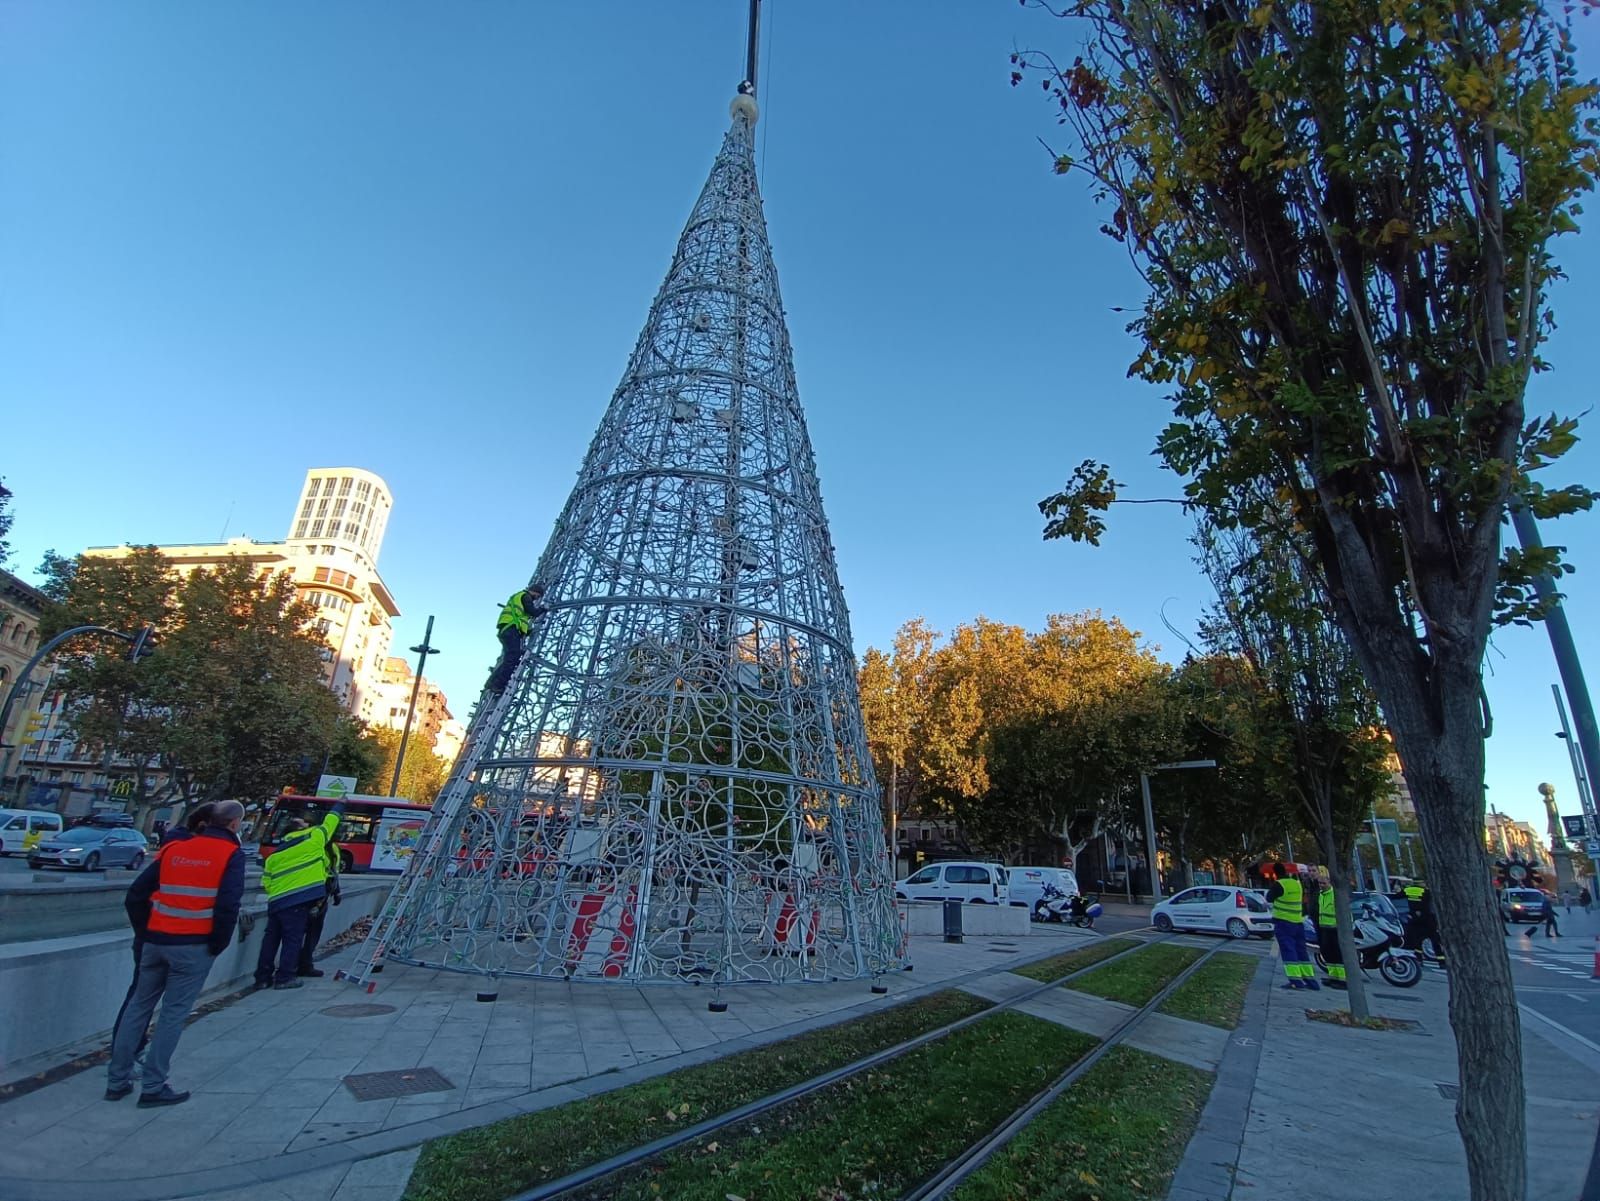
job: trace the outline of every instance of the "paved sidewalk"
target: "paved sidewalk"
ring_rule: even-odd
[[[972,982],[1081,943],[1089,934],[1037,926],[1032,934],[1009,939],[970,937],[960,945],[913,939],[914,971],[888,977],[889,996],[874,996],[865,981],[791,987],[749,987],[724,990],[728,1012],[708,1013],[709,988],[643,988],[527,981],[502,982],[497,1003],[476,1003],[477,977],[390,966],[372,996],[332,980],[332,971],[354,957],[350,950],[323,962],[330,976],[299,990],[258,992],[189,1026],[174,1058],[173,1084],[196,1094],[189,1103],[169,1110],[139,1110],[132,1101],[105,1103],[103,1068],[83,1072],[0,1106],[0,1173],[6,1201],[155,1201],[194,1196],[213,1201],[392,1201],[402,1191],[418,1146],[426,1140],[574,1099],[875,1010],[919,994]],[[437,1069],[453,1087],[390,1100],[356,1101],[342,1081],[349,1074],[422,1068]],[[363,1016],[343,1016],[339,1007],[372,1005],[385,1010]]]
[[[1268,991],[1259,1057],[1231,1190],[1224,1191],[1214,1175],[1209,1186],[1197,1189],[1181,1172],[1171,1201],[1242,1201],[1283,1191],[1283,1180],[1292,1179],[1295,1201],[1346,1201],[1354,1197],[1404,1198],[1408,1201],[1458,1201],[1468,1193],[1464,1156],[1454,1118],[1455,1046],[1447,1018],[1447,983],[1440,973],[1430,970],[1415,989],[1395,991],[1373,976],[1368,992],[1375,1014],[1418,1022],[1418,1030],[1381,1032],[1347,1029],[1306,1019],[1306,1009],[1343,1008],[1339,994]],[[1523,1045],[1528,1094],[1529,1196],[1554,1201],[1575,1201],[1582,1187],[1600,1119],[1600,1074],[1525,1026]]]

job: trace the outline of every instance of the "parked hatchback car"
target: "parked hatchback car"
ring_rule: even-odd
[[[1515,922],[1537,922],[1544,902],[1544,895],[1540,890],[1531,888],[1507,888],[1502,891],[1500,903],[1503,920]]]
[[[1271,936],[1273,929],[1270,905],[1254,890],[1230,886],[1202,886],[1184,890],[1152,908],[1152,925],[1164,932],[1176,929],[1223,933],[1240,940],[1251,935]]]
[[[36,844],[61,832],[63,825],[63,818],[58,813],[15,809],[0,809],[0,855],[25,853]]]
[[[916,901],[942,901],[946,899],[956,899],[972,903],[1005,904],[1008,898],[1006,869],[999,864],[961,861],[930,864],[896,884],[897,899]]]
[[[57,868],[93,871],[111,867],[124,867],[136,870],[144,865],[148,850],[148,843],[144,835],[135,830],[119,827],[83,826],[67,830],[42,842],[29,853],[28,864],[33,869]]]

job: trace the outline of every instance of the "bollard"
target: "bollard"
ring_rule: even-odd
[[[945,943],[963,943],[962,920],[962,901],[955,899],[945,899],[943,903],[943,934]]]

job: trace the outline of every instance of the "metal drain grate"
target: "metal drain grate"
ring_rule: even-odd
[[[1410,1003],[1421,1003],[1423,998],[1404,994],[1380,992],[1374,992],[1373,997],[1389,1000],[1395,1000]]]
[[[342,1081],[358,1101],[365,1101],[396,1098],[429,1092],[454,1090],[455,1086],[434,1068],[420,1068],[345,1076]]]
[[[1460,1089],[1458,1085],[1445,1083],[1436,1083],[1437,1088],[1443,1098],[1452,1100],[1459,1099]]]
[[[395,1006],[377,1003],[356,1003],[330,1006],[319,1011],[325,1015],[340,1018],[355,1018],[382,1015],[395,1012]]]

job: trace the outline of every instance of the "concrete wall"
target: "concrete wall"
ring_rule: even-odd
[[[964,934],[978,936],[1013,936],[1028,935],[1032,925],[1026,907],[1006,905],[974,904],[961,905]],[[931,902],[912,902],[904,905],[907,915],[907,930],[910,935],[943,935],[942,904]]]
[[[70,1048],[89,1039],[108,1035],[132,977],[132,932],[124,925],[122,929],[0,945],[0,1071],[9,1075],[18,1061]],[[205,992],[207,997],[235,990],[251,981],[265,926],[265,898],[260,893],[247,893],[243,912],[254,921],[250,933],[236,938],[213,965]],[[344,877],[342,904],[329,908],[323,938],[331,939],[362,917],[375,915],[392,887],[393,879],[374,876]]]

